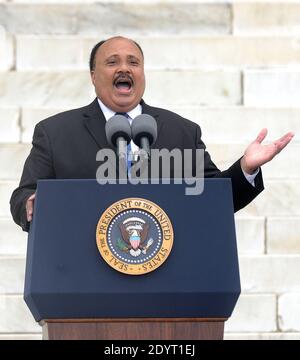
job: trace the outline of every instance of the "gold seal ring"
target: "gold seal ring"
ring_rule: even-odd
[[[105,210],[99,219],[96,230],[96,240],[98,249],[102,257],[109,266],[122,273],[132,275],[142,275],[154,271],[164,263],[170,254],[173,245],[174,235],[172,224],[165,211],[156,204],[146,199],[140,198],[125,198],[114,203]]]

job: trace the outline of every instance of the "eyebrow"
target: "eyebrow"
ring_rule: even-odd
[[[140,58],[139,58],[134,55],[128,55],[127,58],[132,59],[136,59],[134,60],[140,61]]]
[[[104,60],[107,61],[108,61],[113,58],[116,58],[121,57],[117,54],[113,54],[109,56]],[[133,55],[127,55],[127,58],[130,59],[134,59],[138,61],[140,61],[140,60],[137,56]]]

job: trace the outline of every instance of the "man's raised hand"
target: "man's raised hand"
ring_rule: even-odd
[[[284,149],[294,136],[295,133],[289,132],[283,136],[279,139],[269,144],[263,145],[262,143],[266,136],[269,131],[265,128],[260,131],[260,132],[255,140],[247,147],[241,160],[241,166],[244,171],[248,174],[253,174],[259,167],[273,159],[282,149]]]

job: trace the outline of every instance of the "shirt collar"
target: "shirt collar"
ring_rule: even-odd
[[[101,109],[106,120],[106,121],[116,114],[116,112],[115,112],[109,108],[105,105],[103,103],[99,98],[97,98],[99,105]],[[127,113],[131,119],[133,119],[137,116],[141,114],[142,114],[142,108],[141,104],[138,104],[135,108],[128,112]]]

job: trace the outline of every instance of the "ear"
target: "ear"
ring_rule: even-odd
[[[90,72],[91,79],[94,86],[95,86],[95,71],[94,70]]]

